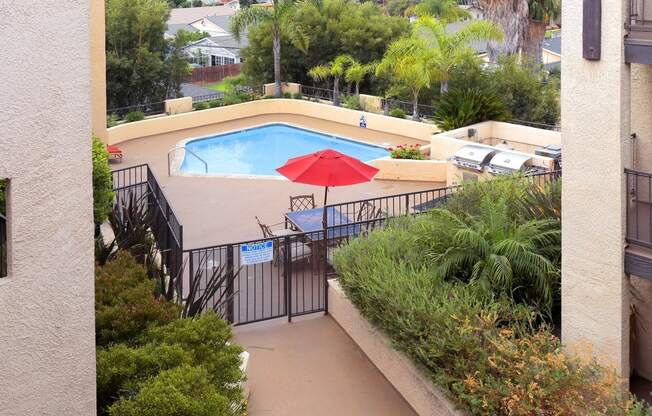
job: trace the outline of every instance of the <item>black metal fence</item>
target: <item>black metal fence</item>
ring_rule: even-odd
[[[161,114],[165,113],[165,103],[164,101],[158,102],[142,104],[135,105],[122,107],[118,107],[112,108],[107,110],[107,116],[115,115],[119,118],[123,118],[129,113],[138,111],[143,113],[146,116]]]
[[[303,97],[311,98],[317,100],[333,101],[333,90],[327,89],[302,85],[300,87],[300,92]]]
[[[121,203],[134,197],[138,203],[146,204],[146,208],[150,214],[151,222],[150,227],[161,255],[162,261],[171,277],[177,276],[182,267],[183,239],[183,227],[160,186],[153,172],[147,164],[140,165],[112,171],[113,188],[116,198],[116,203]],[[181,294],[182,287],[176,288]]]
[[[413,115],[413,103],[405,101],[394,99],[385,99],[381,99],[381,103],[383,107],[387,106],[390,111],[395,108],[399,108],[408,115]],[[429,105],[417,103],[417,110],[420,118],[428,117],[432,117],[435,113],[436,107]]]
[[[513,124],[517,124],[522,125],[529,127],[531,127],[555,131],[561,131],[561,126],[557,124],[558,125],[554,125],[543,123],[527,121],[515,119],[508,121]]]
[[[212,298],[217,299],[223,298],[229,301],[218,303],[208,302],[206,309],[214,309],[232,324],[239,325],[287,316],[290,321],[292,317],[326,310],[326,265],[323,260],[321,248],[325,242],[323,233],[315,232],[289,235],[188,250],[184,254],[187,266],[184,272],[184,282],[183,287],[190,288],[197,285],[199,298],[208,287],[210,278],[219,270],[231,274],[223,285]],[[257,247],[255,258],[245,253],[253,253]],[[188,289],[183,294],[188,297]]]
[[[446,200],[464,185],[461,185],[326,205],[326,227],[318,231],[286,235],[188,250],[184,251],[184,260],[188,266],[184,272],[184,287],[190,288],[197,285],[200,294],[210,286],[209,281],[215,272],[222,269],[232,274],[226,281],[231,282],[221,287],[215,295],[215,299],[228,298],[229,302],[208,303],[206,308],[218,310],[231,323],[238,325],[287,316],[290,320],[295,316],[327,310],[327,276],[334,273],[333,265],[333,255],[336,248],[353,238],[365,237],[373,229],[384,226],[388,219],[422,213],[442,205]],[[561,176],[561,170],[526,176],[534,185],[541,186]],[[246,253],[250,246],[261,248],[266,244],[268,248],[259,250],[265,253],[248,262]]]
[[[0,213],[0,278],[6,277],[8,272],[7,255],[7,232],[6,217]]]
[[[652,174],[628,169],[625,170],[627,189],[626,220],[626,242],[637,245],[648,248],[652,248]]]

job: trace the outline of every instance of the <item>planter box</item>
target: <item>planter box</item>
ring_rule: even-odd
[[[328,313],[356,343],[373,363],[415,411],[419,416],[465,416],[464,412],[457,410],[454,405],[446,398],[444,393],[431,382],[414,364],[408,357],[392,348],[391,343],[380,331],[369,324],[361,315],[357,309],[347,298],[337,280],[329,280],[328,305]]]
[[[415,181],[440,182],[447,183],[447,170],[448,162],[444,160],[421,160],[399,159],[394,159],[388,157],[374,160],[368,163],[380,170],[375,177],[377,179]]]

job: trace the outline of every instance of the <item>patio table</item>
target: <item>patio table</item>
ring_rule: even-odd
[[[324,239],[323,224],[323,219],[324,207],[313,208],[315,209],[289,212],[285,214],[286,219],[296,227],[300,231],[306,233],[313,233],[306,236],[312,241],[320,241]],[[338,239],[359,234],[361,230],[361,224],[357,224],[345,225],[352,222],[350,218],[342,213],[335,207],[328,207],[327,222],[327,227],[338,227],[328,229],[328,239]]]

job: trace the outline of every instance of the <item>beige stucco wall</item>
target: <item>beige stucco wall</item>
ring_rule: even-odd
[[[183,97],[181,98],[173,99],[169,99],[165,101],[164,106],[164,110],[166,114],[171,115],[185,113],[193,111],[192,97]]]
[[[366,111],[379,113],[383,113],[383,109],[381,97],[371,95],[361,94],[360,93],[359,98],[361,107]]]
[[[387,158],[374,160],[369,163],[379,169],[375,179],[397,180],[418,181],[439,182],[445,183],[447,180],[447,161],[427,160],[411,160],[393,159]]]
[[[91,98],[92,130],[94,134],[106,142],[107,138],[107,120],[106,115],[107,111],[106,88],[106,66],[105,43],[105,13],[104,0],[90,0],[91,26],[91,39],[90,43],[91,53]]]
[[[365,354],[415,411],[419,416],[464,416],[463,412],[456,409],[454,405],[446,399],[445,394],[428,379],[413,363],[408,357],[393,348],[390,342],[383,333],[368,323],[346,296],[337,279],[328,281],[328,308],[329,314],[353,340]]]
[[[91,183],[91,32],[89,2],[80,0],[61,2],[36,0],[28,2],[3,2],[0,7],[2,48],[0,52],[0,78],[4,84],[0,91],[0,103],[4,103],[0,123],[0,177],[10,178],[8,213],[9,223],[9,276],[0,280],[0,414],[5,416],[48,415],[95,415],[95,364],[92,194]]]
[[[145,120],[132,123],[126,123],[109,129],[109,144],[115,144],[137,138],[206,126],[219,124],[237,126],[232,122],[240,120],[246,125],[254,125],[263,121],[267,122],[296,120],[303,121],[300,125],[317,129],[326,128],[330,131],[361,139],[382,137],[381,134],[397,138],[404,137],[424,144],[429,143],[431,135],[438,130],[432,125],[337,107],[331,105],[291,99],[265,99],[240,104]],[[358,128],[360,116],[364,113],[367,120],[367,129]],[[355,129],[355,135],[347,134],[347,130]],[[344,127],[334,131],[333,127],[337,125]]]
[[[623,271],[624,211],[625,192],[623,172],[627,158],[626,138],[630,132],[630,70],[624,62],[623,40],[627,9],[627,0],[602,2],[602,56],[600,61],[589,61],[582,58],[582,0],[567,0],[562,3],[563,48],[561,105],[562,109],[563,184],[562,299],[562,340],[572,351],[587,343],[592,345],[594,355],[606,363],[613,364],[623,377],[629,373],[629,307],[628,284]]]
[[[281,83],[282,94],[283,93],[297,94],[301,92],[301,84],[295,83]],[[275,83],[269,83],[264,85],[264,95],[271,96],[275,95],[274,94]]]

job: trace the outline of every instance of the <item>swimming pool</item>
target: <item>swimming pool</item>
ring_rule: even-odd
[[[382,147],[358,142],[348,139],[316,132],[284,124],[268,124],[244,130],[197,139],[191,139],[184,144],[187,151],[180,167],[182,173],[204,174],[207,170],[209,174],[281,176],[275,169],[285,164],[288,159],[329,148],[366,162],[390,155],[388,150]],[[199,158],[206,162],[207,169],[204,164]]]

